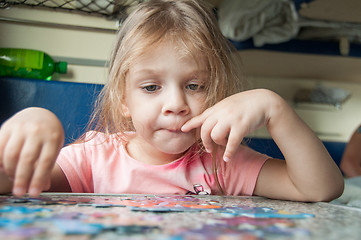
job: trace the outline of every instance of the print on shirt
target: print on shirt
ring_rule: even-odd
[[[189,191],[185,194],[188,195],[209,195],[210,193],[203,189],[205,188],[200,184],[195,184],[194,183],[193,188],[195,192]]]

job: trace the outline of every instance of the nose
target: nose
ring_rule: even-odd
[[[186,98],[186,94],[181,90],[180,89],[176,89],[176,90],[169,91],[164,100],[163,108],[162,109],[163,114],[168,115],[172,114],[179,115],[187,115],[190,111],[190,109]]]

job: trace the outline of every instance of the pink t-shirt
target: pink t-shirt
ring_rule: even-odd
[[[63,171],[69,182],[72,192],[85,193],[141,194],[187,194],[196,193],[220,194],[212,168],[212,158],[211,154],[199,152],[199,147],[193,146],[183,157],[168,164],[160,165],[149,165],[136,160],[129,156],[123,144],[114,137],[106,138],[103,134],[99,133],[92,139],[84,143],[74,144],[67,146],[62,149],[57,160],[57,163]],[[254,151],[246,146],[241,146],[235,156],[229,163],[225,163],[220,156],[217,161],[218,167],[218,178],[220,183],[226,195],[252,195],[254,190],[258,175],[264,163],[269,157]]]

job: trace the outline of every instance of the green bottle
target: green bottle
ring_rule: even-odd
[[[0,76],[27,78],[38,79],[51,80],[52,74],[56,72],[61,73],[67,73],[67,62],[56,62],[47,54],[41,51],[35,50],[26,49],[6,48],[0,48]]]

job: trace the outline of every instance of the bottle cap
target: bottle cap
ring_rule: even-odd
[[[67,62],[58,62],[56,63],[55,64],[55,72],[61,73],[63,74],[67,73]]]

